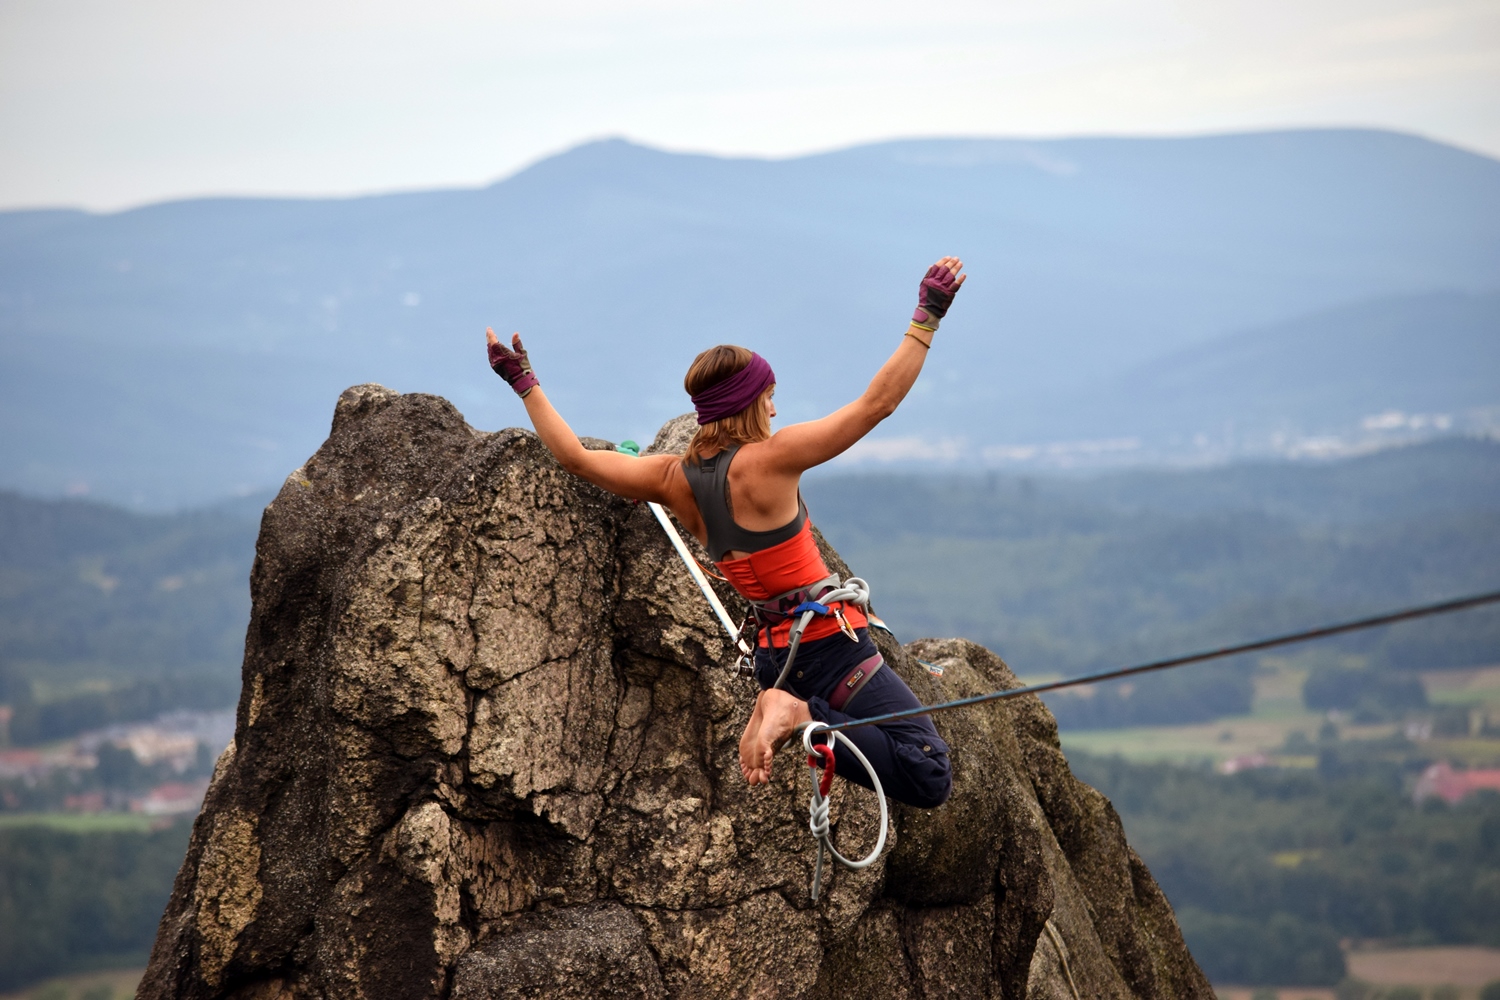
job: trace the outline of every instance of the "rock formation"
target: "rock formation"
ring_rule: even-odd
[[[1070,775],[1050,713],[1033,697],[940,715],[935,722],[952,747],[956,789],[949,805],[931,812],[895,806],[886,857],[860,874],[837,870],[816,906],[808,896],[815,844],[806,829],[807,769],[791,749],[780,757],[773,785],[750,790],[737,772],[737,744],[755,688],[725,669],[732,649],[649,511],[565,474],[529,431],[475,432],[446,400],[360,385],[340,397],[328,442],[289,479],[264,514],[251,582],[253,597],[235,739],[219,762],[138,995],[151,1000],[340,998],[881,998],[1211,998],[1162,893],[1129,845],[1109,801]],[[998,657],[963,639],[881,646],[890,664],[929,702],[1015,684]],[[870,793],[835,782],[836,839],[851,853],[872,844],[878,815]],[[653,449],[681,448],[688,424],[667,424]],[[944,668],[939,677],[916,663],[917,656]]]

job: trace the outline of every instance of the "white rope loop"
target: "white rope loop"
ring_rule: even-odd
[[[863,579],[858,577],[848,577],[840,587],[823,593],[818,599],[819,603],[830,605],[837,602],[845,602],[868,608],[871,595],[869,584]]]
[[[870,776],[880,809],[880,830],[876,845],[866,857],[857,861],[846,858],[834,847],[831,837],[829,817],[829,798],[822,795],[819,785],[818,768],[809,764],[813,788],[809,809],[809,829],[818,843],[811,899],[816,903],[820,895],[824,849],[843,866],[852,870],[859,870],[870,866],[878,859],[885,845],[888,829],[888,808],[879,778],[874,768],[855,744],[840,732],[831,732],[833,740],[843,743],[854,755]],[[811,740],[815,732],[829,728],[826,723],[815,721],[803,728],[803,744],[810,757],[816,757]]]

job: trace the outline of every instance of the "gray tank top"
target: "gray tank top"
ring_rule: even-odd
[[[752,553],[766,549],[795,537],[800,531],[808,516],[799,491],[797,515],[787,525],[767,531],[752,531],[735,523],[729,504],[727,474],[740,446],[735,446],[703,460],[696,466],[684,461],[683,469],[695,497],[696,504],[705,523],[710,556],[716,562],[722,561],[731,549]]]

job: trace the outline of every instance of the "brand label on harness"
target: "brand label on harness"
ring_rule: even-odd
[[[865,675],[863,669],[856,669],[856,671],[849,676],[845,683],[845,686],[852,689]]]

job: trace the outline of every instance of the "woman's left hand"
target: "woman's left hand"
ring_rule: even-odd
[[[919,302],[912,321],[935,329],[950,307],[955,296],[968,276],[961,274],[964,266],[959,258],[948,256],[941,259],[929,268],[919,286]]]

